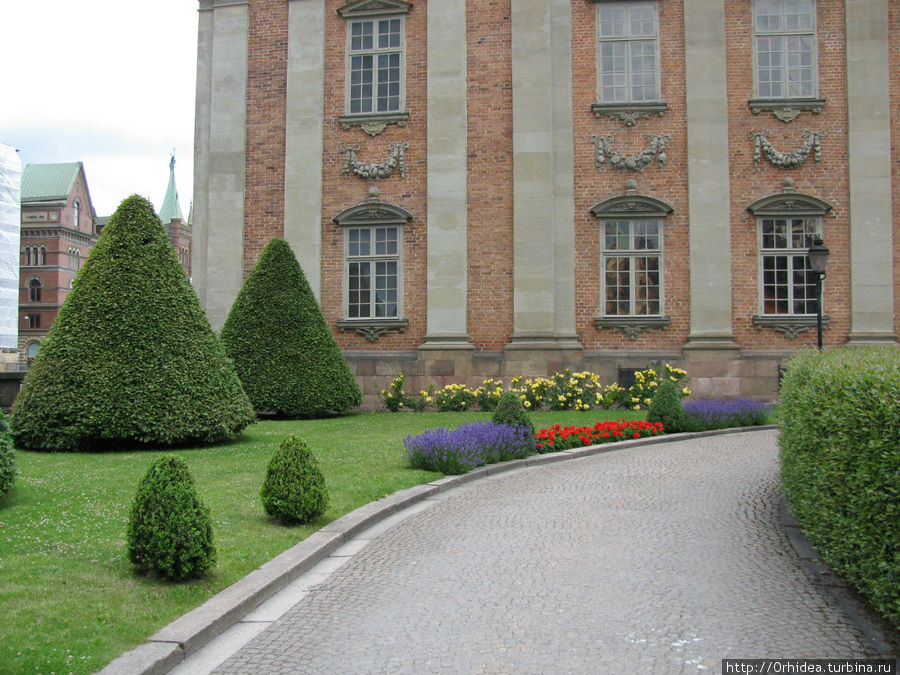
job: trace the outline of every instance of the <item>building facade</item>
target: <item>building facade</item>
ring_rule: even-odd
[[[823,303],[825,345],[894,344],[898,327],[898,167],[891,159],[900,129],[900,2],[879,0],[352,0],[200,0],[195,152],[193,282],[215,328],[221,327],[244,279],[271,237],[284,237],[292,246],[370,404],[387,381],[401,370],[422,384],[588,369],[613,382],[634,368],[665,361],[687,368],[697,395],[766,397],[776,393],[779,367],[794,351],[815,346],[818,303],[805,252],[820,236],[830,251]]]

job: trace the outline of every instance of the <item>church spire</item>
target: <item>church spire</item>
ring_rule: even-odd
[[[159,217],[164,226],[174,220],[184,220],[180,206],[174,175],[175,160],[174,151],[169,162],[170,174],[169,181],[166,194],[159,212]]]

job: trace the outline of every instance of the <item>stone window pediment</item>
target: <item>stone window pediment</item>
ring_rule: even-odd
[[[342,17],[347,19],[361,17],[366,17],[376,15],[401,14],[406,14],[413,8],[413,3],[402,0],[356,0],[338,8],[338,12]]]
[[[368,201],[348,208],[333,218],[334,222],[342,226],[365,226],[399,224],[401,225],[411,220],[413,216],[403,208],[386,202]]]
[[[783,192],[764,197],[754,202],[746,208],[756,217],[820,217],[832,209],[831,205],[813,196],[791,192]]]
[[[656,198],[643,195],[622,195],[610,198],[593,206],[590,210],[595,217],[604,219],[624,217],[663,218],[674,210],[672,206],[665,202]]]

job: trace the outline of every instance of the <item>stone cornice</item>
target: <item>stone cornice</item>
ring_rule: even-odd
[[[401,333],[405,332],[408,325],[408,319],[342,319],[335,323],[341,332],[351,331],[363,336],[370,342],[375,342],[383,335],[391,331],[396,331]]]
[[[800,334],[809,330],[815,330],[817,326],[817,318],[813,316],[766,315],[753,316],[753,323],[759,329],[768,328],[782,333],[789,339],[794,339]],[[829,323],[830,317],[826,315],[823,318],[823,327]]]
[[[667,109],[667,104],[663,102],[649,102],[645,103],[616,103],[612,104],[602,103],[591,103],[591,111],[597,119],[604,116],[622,121],[625,126],[633,126],[638,119],[648,118],[652,115],[662,116]]]
[[[406,127],[410,115],[409,112],[395,112],[393,113],[382,113],[350,114],[339,116],[338,120],[343,130],[346,130],[354,127],[360,127],[362,131],[372,136],[378,135],[386,128],[388,124],[396,124],[400,127]]]
[[[775,117],[785,123],[791,122],[804,111],[820,114],[824,108],[827,99],[809,98],[795,98],[791,99],[752,99],[747,102],[752,114],[759,114],[763,112],[772,112]]]
[[[614,332],[623,332],[629,339],[634,340],[638,338],[642,332],[652,330],[659,330],[667,328],[670,322],[670,317],[666,316],[651,317],[637,316],[611,316],[607,317],[594,317],[595,326],[599,329],[608,329]]]

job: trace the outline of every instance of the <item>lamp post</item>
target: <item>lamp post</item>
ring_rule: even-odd
[[[816,275],[817,326],[817,342],[818,350],[821,351],[823,346],[823,322],[822,299],[822,282],[826,275],[826,269],[827,261],[830,251],[824,244],[821,237],[816,236],[813,241],[812,245],[808,250],[808,265],[811,272]]]

